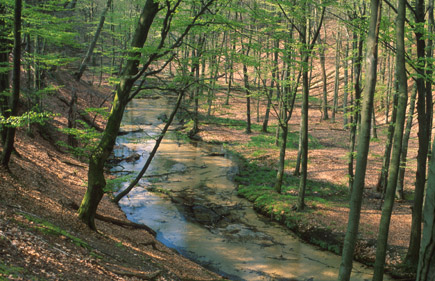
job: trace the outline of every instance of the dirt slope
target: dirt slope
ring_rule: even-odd
[[[66,135],[59,133],[58,128],[67,126],[68,105],[72,92],[76,92],[78,96],[77,110],[80,111],[87,107],[99,107],[108,97],[113,89],[109,86],[92,87],[89,81],[77,83],[66,71],[53,73],[49,82],[61,87],[49,98],[43,100],[44,109],[60,114],[55,119],[42,126],[36,125],[32,127],[34,137],[29,137],[22,128],[18,132],[15,152],[10,165],[10,171],[0,169],[0,280],[26,280],[33,279],[56,280],[211,280],[221,279],[217,275],[180,256],[160,243],[148,231],[124,227],[97,220],[98,233],[91,231],[78,220],[75,209],[85,192],[87,174],[87,164],[72,157],[55,144],[58,140],[66,140]],[[108,217],[126,222],[125,216],[117,206],[104,197],[97,212]],[[95,124],[99,127],[103,127],[103,119],[97,118]],[[87,119],[92,120],[94,116],[90,114]]]

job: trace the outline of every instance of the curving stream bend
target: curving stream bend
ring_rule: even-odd
[[[128,196],[124,197],[120,202],[121,207],[131,221],[145,224],[157,231],[159,241],[209,269],[234,280],[337,280],[340,257],[302,242],[287,229],[255,213],[251,203],[236,196],[235,185],[231,179],[237,172],[237,166],[230,157],[225,157],[225,151],[220,147],[201,144],[188,144],[177,141],[174,137],[165,137],[146,175]],[[122,161],[111,170],[115,173],[136,175],[145,162],[154,144],[150,137],[155,136],[163,126],[158,118],[163,113],[169,114],[172,109],[168,104],[172,99],[162,98],[138,99],[132,101],[126,111],[123,121],[122,130],[126,134],[118,137],[114,156],[121,160],[135,153],[141,155],[138,161]],[[371,280],[372,270],[355,262],[351,280]],[[124,187],[130,182],[127,178]],[[386,276],[383,280],[391,280]]]

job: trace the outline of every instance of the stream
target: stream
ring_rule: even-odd
[[[238,171],[236,163],[227,155],[221,146],[198,143],[187,143],[177,140],[173,132],[168,132],[169,136],[165,137],[149,169],[136,187],[118,203],[130,221],[147,225],[156,231],[158,240],[199,264],[232,280],[336,280],[341,257],[304,243],[286,228],[256,213],[252,207],[252,203],[237,196],[233,179]],[[157,96],[153,98],[132,100],[125,113],[121,130],[123,134],[118,137],[114,155],[120,161],[111,171],[119,176],[129,174],[134,177],[141,169],[154,145],[153,140],[163,127],[164,114],[169,115],[175,101],[171,98]],[[351,280],[371,280],[373,270],[355,262]],[[131,179],[126,176],[122,186],[126,187]],[[386,276],[383,280],[392,280]]]

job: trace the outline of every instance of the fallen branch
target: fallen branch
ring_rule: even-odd
[[[115,274],[128,277],[135,277],[144,280],[153,280],[157,278],[162,272],[161,270],[155,271],[157,272],[148,273],[137,271],[136,272],[118,269],[116,269],[106,264],[98,263],[107,270]]]
[[[95,216],[96,219],[117,225],[123,227],[128,227],[136,229],[142,229],[146,231],[155,237],[157,234],[155,231],[146,225],[142,224],[138,224],[133,222],[127,222],[116,219],[102,215],[101,215],[97,213]],[[71,202],[69,205],[75,210],[79,210],[79,206],[74,202]]]
[[[107,222],[124,227],[129,227],[137,229],[141,229],[145,230],[149,233],[155,237],[157,234],[154,230],[147,226],[143,224],[139,224],[131,222],[126,222],[116,219],[98,214],[96,214],[95,217],[97,219]]]

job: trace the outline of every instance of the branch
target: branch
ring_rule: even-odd
[[[383,1],[397,14],[397,10],[390,1],[386,0]],[[411,12],[415,15],[416,15],[415,11],[410,4],[406,1],[408,7]],[[410,25],[411,28],[414,28],[414,24],[413,26],[412,24],[405,16],[405,22]]]
[[[177,111],[180,106],[183,97],[185,93],[185,89],[182,89],[179,94],[178,97],[177,102],[172,112],[161,133],[158,139],[157,139],[153,149],[150,153],[150,154],[146,162],[141,170],[135,179],[130,183],[128,187],[119,193],[118,194],[113,200],[116,203],[131,191],[136,185],[145,173],[150,165],[157,151],[159,146],[165,135],[175,116]]]
[[[300,35],[303,34],[301,30],[296,26],[287,14],[279,2],[277,2],[278,5],[286,18],[290,23],[297,31]]]

